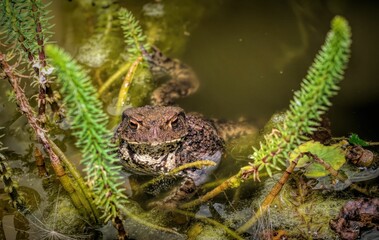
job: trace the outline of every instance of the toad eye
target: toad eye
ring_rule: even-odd
[[[184,128],[185,118],[184,114],[181,113],[171,118],[171,120],[169,122],[171,129],[175,131],[178,131]]]
[[[137,129],[139,125],[139,123],[133,120],[129,120],[128,125],[128,127],[132,130],[137,130]]]
[[[173,120],[171,120],[170,124],[172,129],[177,129],[179,126],[179,118],[178,117],[174,118]]]

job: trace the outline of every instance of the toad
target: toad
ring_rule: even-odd
[[[222,123],[216,120],[208,119],[197,113],[186,113],[181,107],[171,106],[175,99],[192,94],[198,87],[198,81],[193,71],[186,65],[177,60],[166,57],[156,48],[151,56],[146,54],[153,76],[160,76],[169,75],[171,79],[156,89],[151,95],[151,105],[127,109],[123,112],[122,121],[115,132],[119,142],[118,155],[127,170],[141,174],[156,175],[164,174],[184,164],[202,160],[209,160],[215,162],[215,166],[198,169],[194,168],[185,169],[177,174],[182,180],[179,187],[175,188],[162,202],[166,205],[175,205],[195,191],[197,187],[207,181],[208,175],[219,165],[224,149],[224,142],[228,138],[243,134],[255,132],[255,128],[244,124],[234,125],[228,122]]]

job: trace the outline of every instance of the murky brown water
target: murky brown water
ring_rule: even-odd
[[[167,7],[167,23],[172,25],[171,39],[163,39],[162,45],[167,52],[181,59],[193,68],[200,78],[201,87],[196,94],[178,102],[185,110],[200,112],[208,116],[226,119],[237,119],[242,116],[255,121],[261,125],[274,113],[286,108],[294,90],[298,89],[300,83],[318,50],[323,42],[331,20],[337,14],[345,17],[351,25],[353,35],[352,56],[338,95],[332,100],[333,105],[328,114],[331,120],[333,133],[337,136],[347,135],[352,132],[357,133],[364,139],[378,141],[379,133],[379,119],[376,113],[379,102],[379,84],[377,70],[377,59],[379,59],[379,49],[376,45],[379,41],[378,16],[379,4],[372,1],[343,1],[339,0],[319,1],[282,1],[220,0],[202,1],[198,0],[144,1],[133,0],[122,4],[132,10],[137,17],[149,21],[149,17],[144,16],[143,8],[146,4],[160,2]],[[15,160],[12,164],[26,171],[35,172],[30,155],[28,128],[24,126],[27,122],[14,110],[14,103],[7,102],[4,92],[10,88],[5,82],[0,84],[1,88],[0,125],[6,127],[5,136],[2,140],[8,148],[16,153],[30,157],[24,164]],[[76,29],[91,27],[88,23],[78,21],[75,1],[55,1],[51,7],[54,11],[56,26],[54,30],[57,43],[69,51],[75,56],[81,44],[87,33],[80,33]],[[21,185],[32,187],[43,195],[42,184],[38,178],[31,177],[30,181],[22,180]],[[7,239],[14,239],[11,220],[5,218]],[[69,143],[66,153],[71,154],[76,152]],[[222,206],[217,212],[225,213]],[[16,155],[15,159],[22,158]]]

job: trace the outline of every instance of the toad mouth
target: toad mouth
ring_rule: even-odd
[[[127,141],[129,145],[149,145],[153,147],[156,146],[158,146],[172,144],[180,142],[183,139],[181,138],[176,138],[178,139],[169,140],[161,142],[163,141],[156,141],[152,142],[142,141],[144,142],[140,141],[139,142],[133,141]]]

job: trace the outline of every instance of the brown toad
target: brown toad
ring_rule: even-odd
[[[198,81],[190,68],[176,60],[165,57],[159,51],[155,51],[153,56],[148,56],[153,74],[166,73],[171,76],[171,80],[165,83],[152,93],[151,103],[155,105],[128,109],[124,111],[121,123],[116,132],[119,142],[119,156],[123,165],[130,171],[150,175],[164,174],[184,164],[201,160],[208,160],[216,162],[216,166],[199,169],[192,168],[184,170],[177,174],[183,178],[180,187],[176,188],[162,202],[166,204],[174,204],[186,198],[188,194],[194,192],[197,186],[205,182],[210,172],[216,168],[220,161],[224,148],[224,138],[251,131],[254,128],[247,128],[241,125],[232,128],[230,123],[219,124],[215,121],[206,119],[199,114],[193,113],[186,113],[180,107],[170,106],[164,106],[172,103],[174,99],[187,95],[195,91],[198,86]]]
[[[200,160],[210,160],[218,164],[221,158],[223,150],[223,141],[210,121],[205,120],[204,118],[196,114],[185,114],[182,108],[170,106],[146,106],[144,107],[127,109],[123,114],[123,120],[117,131],[120,139],[119,154],[124,166],[134,172],[151,175],[164,174],[184,164]],[[185,198],[187,194],[194,192],[197,186],[205,182],[209,173],[216,167],[208,167],[201,169],[187,169],[178,174],[183,177],[182,185],[166,198],[163,202],[175,202]]]

